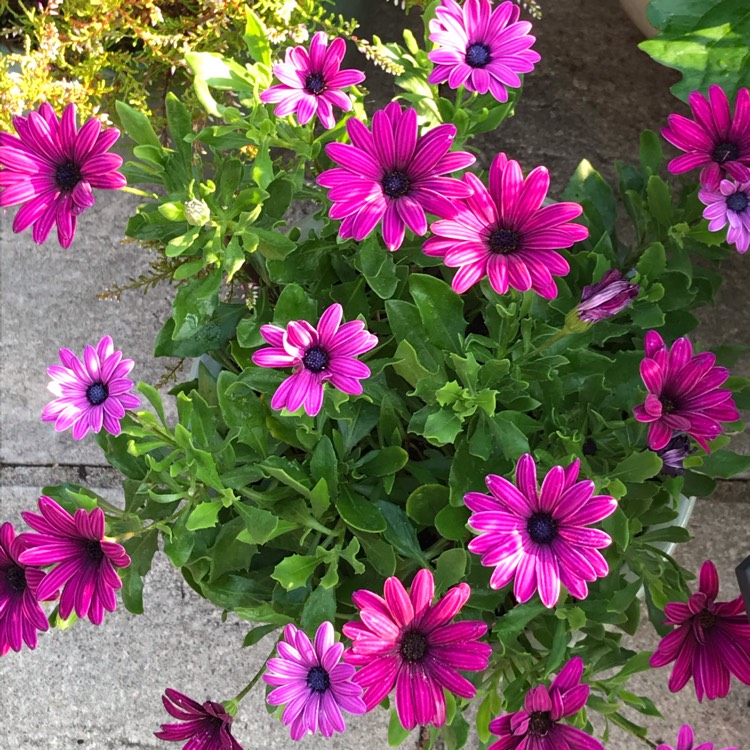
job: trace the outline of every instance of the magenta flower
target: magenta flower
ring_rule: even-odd
[[[325,171],[317,179],[318,184],[329,189],[328,197],[333,203],[329,213],[333,220],[343,219],[338,236],[361,241],[382,221],[383,238],[389,250],[395,251],[402,245],[406,226],[418,236],[423,236],[427,230],[426,212],[442,217],[451,217],[455,212],[453,200],[470,196],[470,188],[459,180],[443,176],[469,166],[476,160],[472,154],[460,151],[448,153],[456,133],[455,125],[441,124],[419,137],[416,110],[409,108],[404,111],[397,102],[391,102],[386,108],[375,113],[372,119],[372,132],[356,119],[349,119],[346,125],[351,144],[331,143],[326,145],[326,153],[339,167]]]
[[[275,706],[285,704],[282,720],[285,725],[291,725],[290,733],[293,740],[298,741],[307,733],[314,734],[319,730],[326,737],[330,737],[336,732],[344,732],[346,727],[341,709],[355,715],[363,714],[366,710],[362,696],[362,688],[353,679],[356,669],[348,664],[339,663],[344,650],[344,643],[334,642],[334,631],[331,622],[323,622],[318,628],[313,644],[304,632],[289,623],[284,630],[285,641],[280,641],[277,647],[279,656],[269,660],[263,679],[266,683],[275,687],[267,697],[268,703]]]
[[[716,190],[725,173],[740,181],[750,180],[750,93],[747,88],[740,89],[737,96],[734,117],[732,117],[726,95],[719,85],[711,85],[708,100],[697,91],[690,93],[689,100],[694,120],[675,114],[668,116],[668,126],[661,131],[665,139],[686,153],[670,161],[667,167],[671,173],[677,174],[701,167],[701,182],[704,188]]]
[[[232,718],[221,703],[206,701],[202,705],[185,695],[168,687],[162,699],[165,709],[169,714],[184,723],[170,723],[161,725],[161,731],[153,733],[157,738],[167,741],[180,742],[185,741],[184,750],[244,750],[231,733]]]
[[[548,473],[538,491],[535,461],[529,453],[519,459],[516,468],[516,487],[501,476],[489,474],[485,480],[491,495],[471,491],[464,496],[465,505],[473,512],[468,522],[478,535],[468,546],[471,552],[482,555],[481,561],[484,566],[495,567],[489,586],[498,590],[515,578],[514,595],[519,602],[527,602],[538,589],[542,603],[547,607],[553,607],[558,601],[561,583],[579,600],[588,596],[587,582],[608,575],[608,565],[598,549],[611,545],[611,538],[602,530],[587,527],[614,513],[617,506],[616,499],[606,495],[594,495],[593,481],[577,481],[580,461],[576,460],[566,468],[554,466]]]
[[[122,352],[114,349],[112,338],[105,335],[95,347],[85,346],[82,363],[68,348],[59,349],[59,356],[63,366],[53,365],[46,370],[52,381],[47,387],[57,398],[45,406],[41,417],[43,421],[55,422],[55,430],[60,432],[72,427],[73,439],[80,440],[90,431],[97,433],[104,427],[110,434],[119,435],[121,431],[120,421],[125,415],[125,409],[136,408],[139,404],[138,398],[130,393],[134,382],[124,377],[133,369],[134,363],[132,359],[122,359]]]
[[[634,299],[638,296],[639,286],[626,281],[618,270],[613,269],[606,272],[600,281],[595,284],[585,286],[582,293],[581,301],[577,308],[578,316],[580,320],[590,323],[595,323],[614,316],[631,305]]]
[[[488,750],[554,750],[604,750],[602,743],[576,727],[561,723],[561,719],[577,714],[586,703],[590,692],[589,685],[581,683],[584,666],[581,657],[573,657],[558,674],[548,688],[541,684],[526,693],[523,710],[500,716],[490,722],[489,730],[500,738]]]
[[[358,319],[339,326],[344,309],[337,303],[330,306],[321,316],[317,329],[306,321],[291,321],[285,329],[272,325],[261,325],[261,335],[272,346],[253,353],[254,364],[264,367],[294,367],[294,373],[283,382],[276,391],[271,402],[272,409],[285,409],[294,412],[304,405],[306,413],[311,416],[317,415],[322,405],[324,383],[329,382],[335,387],[349,395],[360,395],[363,390],[360,380],[370,376],[370,368],[355,358],[377,345],[377,337],[364,330],[364,323]]]
[[[409,595],[396,577],[387,578],[383,598],[367,590],[356,591],[351,598],[360,610],[361,622],[351,622],[343,625],[343,633],[353,640],[352,647],[343,655],[346,662],[361,667],[354,680],[365,688],[364,701],[368,712],[396,687],[395,702],[399,719],[405,728],[412,729],[418,724],[442,726],[447,718],[443,688],[460,697],[473,698],[477,689],[456,670],[482,671],[487,667],[491,653],[491,645],[476,641],[488,630],[485,622],[464,620],[454,623],[450,622],[468,600],[471,592],[469,585],[463,582],[449,591],[433,606],[434,580],[430,570],[422,569],[415,575]]]
[[[707,352],[693,356],[692,346],[687,338],[677,338],[670,351],[657,331],[648,331],[645,338],[645,356],[640,365],[641,376],[649,392],[644,403],[633,408],[637,421],[649,423],[648,446],[657,452],[668,444],[675,431],[681,431],[693,437],[706,451],[710,451],[708,443],[722,433],[719,421],[730,422],[740,418],[731,391],[718,388],[729,376],[728,369],[715,366],[715,355]]]
[[[745,685],[750,685],[750,624],[741,595],[730,602],[715,602],[720,587],[716,567],[712,561],[705,561],[699,573],[699,591],[689,597],[688,603],[672,602],[665,606],[666,624],[677,627],[663,638],[650,660],[651,667],[661,667],[675,661],[668,685],[670,691],[677,692],[684,688],[692,675],[698,700],[702,702],[704,696],[711,700],[725,697],[730,689],[730,673]]]
[[[19,137],[0,132],[0,206],[23,205],[14,218],[13,231],[18,234],[33,224],[33,241],[38,244],[44,243],[56,223],[58,240],[63,248],[69,248],[75,235],[77,216],[96,203],[91,188],[118,189],[126,185],[126,178],[116,171],[122,164],[122,157],[108,152],[119,137],[119,131],[113,128],[102,130],[98,119],[89,119],[81,128],[77,129],[75,104],[68,104],[59,121],[50,104],[42,103],[38,112],[32,112],[26,117],[15,117],[12,122]]]
[[[727,242],[735,245],[739,253],[744,254],[750,246],[750,180],[740,183],[736,183],[730,180],[722,180],[716,190],[703,189],[699,190],[699,198],[707,206],[703,213],[704,218],[709,219],[709,231],[719,231],[729,224],[727,236]]]
[[[333,128],[336,122],[332,109],[333,105],[346,112],[352,109],[351,99],[343,92],[344,88],[361,83],[365,78],[365,74],[355,69],[339,70],[345,53],[345,42],[343,38],[335,38],[329,47],[326,32],[316,32],[311,41],[309,51],[302,46],[287,48],[285,62],[274,65],[273,71],[280,84],[273,86],[260,94],[260,101],[267,103],[278,103],[274,111],[278,118],[296,112],[300,125],[305,125],[317,114],[324,127],[328,129]]]
[[[674,750],[714,750],[714,743],[710,742],[706,742],[696,745],[695,742],[694,732],[689,724],[683,724],[679,731],[678,735],[677,744]],[[662,742],[655,750],[673,750],[672,747]],[[735,747],[730,748],[726,748],[723,750],[739,750]]]
[[[435,18],[429,22],[430,39],[439,46],[428,54],[429,59],[436,64],[428,79],[431,84],[447,82],[453,90],[463,85],[468,90],[484,94],[489,91],[500,103],[508,100],[507,87],[518,88],[523,84],[518,74],[531,72],[541,56],[531,48],[536,38],[530,35],[531,23],[518,21],[520,8],[508,0],[493,9],[491,0],[465,0],[463,7],[453,0],[443,0],[435,12]]]
[[[434,222],[430,228],[434,235],[423,244],[425,254],[444,258],[445,265],[459,268],[451,287],[458,293],[463,293],[486,275],[497,294],[504,294],[510,286],[521,291],[532,289],[545,298],[552,299],[558,294],[552,275],[566,275],[569,271],[568,262],[554,250],[570,247],[589,235],[586,226],[568,222],[582,213],[582,208],[578,203],[564,202],[542,207],[549,185],[549,175],[545,167],[537,167],[524,179],[519,164],[501,153],[494,159],[489,172],[489,190],[474,174],[466,173],[462,179],[473,195],[457,203],[457,215],[452,219]]]
[[[19,561],[19,556],[25,548],[22,537],[17,537],[11,523],[3,523],[0,527],[0,656],[4,656],[11,649],[17,652],[21,650],[24,642],[31,650],[37,647],[37,630],[44,631],[48,630],[49,625],[46,615],[38,602],[36,594],[37,588],[44,575],[43,571],[25,565]]]
[[[20,537],[26,546],[18,558],[23,564],[41,566],[56,565],[44,577],[38,585],[36,593],[39,601],[54,599],[62,587],[58,613],[62,619],[68,619],[74,610],[78,618],[87,617],[94,624],[101,624],[105,610],[113,613],[116,607],[115,591],[121,588],[122,584],[116,569],[129,566],[131,560],[121,545],[105,539],[105,515],[99,507],[88,511],[79,507],[73,516],[50,497],[42,496],[38,502],[40,515],[32,512],[22,512],[23,519],[38,533],[25,532]]]

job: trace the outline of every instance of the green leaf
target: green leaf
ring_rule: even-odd
[[[651,652],[640,652],[629,658],[618,672],[607,680],[607,682],[614,683],[622,683],[627,681],[629,677],[640,672],[645,671],[651,668],[649,662],[651,656]]]
[[[603,530],[609,534],[621,550],[625,550],[629,543],[629,520],[621,508],[618,507],[614,513],[603,520],[602,525]]]
[[[446,506],[435,516],[435,527],[439,534],[444,537],[451,540],[462,540],[466,538],[469,532],[466,526],[470,513],[466,507],[456,506]]]
[[[154,555],[157,549],[158,532],[154,529],[145,532],[125,542],[124,546],[131,559],[131,565],[121,571],[121,575],[123,582],[121,593],[124,605],[132,614],[143,614],[143,602],[142,598],[143,584],[143,578],[149,573]]]
[[[447,283],[433,276],[411,273],[408,280],[410,293],[417,307],[429,340],[440,348],[460,353],[459,340],[466,328],[466,322],[463,317],[463,302],[461,297],[453,291]]]
[[[246,9],[246,20],[245,31],[243,38],[249,53],[253,59],[267,66],[271,66],[271,52],[268,37],[268,33],[260,17],[248,6]]]
[[[419,487],[410,494],[406,502],[406,514],[419,525],[428,526],[434,525],[435,517],[438,512],[449,503],[449,489],[443,485],[437,484],[427,484]]]
[[[162,145],[147,116],[123,102],[117,100],[116,105],[117,114],[123,126],[123,129],[134,142],[140,145],[149,145],[154,147],[161,152],[163,151]]]
[[[192,279],[179,289],[173,303],[173,310],[174,330],[172,334],[172,339],[177,341],[194,338],[197,332],[208,323],[216,309],[219,301],[218,295],[222,280],[222,274],[215,272],[205,277]]]
[[[647,187],[647,198],[649,210],[656,220],[664,226],[668,227],[672,225],[673,208],[671,191],[666,182],[656,175],[651,175],[648,180]]]
[[[210,501],[208,502],[203,502],[196,506],[187,520],[186,528],[191,531],[214,527],[218,519],[218,514],[223,506],[221,501]]]
[[[281,326],[285,326],[291,321],[306,320],[314,324],[317,320],[317,304],[298,284],[288,284],[283,289],[276,303],[274,310],[274,322]]]
[[[311,556],[294,554],[287,557],[277,564],[271,576],[275,580],[279,582],[286,590],[291,590],[305,586],[309,578],[321,562],[321,557],[318,555]]]
[[[642,168],[650,170],[654,174],[658,173],[663,157],[663,152],[660,138],[654,131],[647,129],[640,133],[640,160]]]
[[[612,189],[588,160],[584,159],[580,163],[570,180],[562,196],[564,200],[572,200],[583,203],[585,211],[584,215],[588,223],[598,228],[600,233],[610,234],[614,231],[616,215],[616,202]]]
[[[398,285],[398,279],[392,253],[383,248],[376,234],[372,234],[359,245],[359,251],[354,260],[355,267],[361,271],[373,291],[382,299],[388,299],[392,297]]]
[[[337,494],[338,482],[338,461],[330,437],[323,435],[313,451],[310,463],[310,472],[314,481],[325,480],[330,495],[335,498]]]
[[[355,530],[374,533],[386,531],[387,526],[385,518],[376,505],[348,488],[343,486],[336,503],[336,508],[346,524]]]
[[[395,554],[393,548],[386,542],[374,536],[369,536],[361,533],[357,535],[367,558],[367,561],[379,574],[385,578],[392,576],[395,572],[397,563]]]
[[[263,637],[279,628],[278,624],[273,623],[255,627],[250,630],[245,637],[242,644],[242,648],[250,647],[257,644]]]
[[[661,469],[662,465],[662,461],[656,453],[649,450],[639,452],[635,452],[631,454],[617,465],[608,475],[610,479],[618,479],[627,483],[640,483],[657,475]]]
[[[356,465],[365,475],[378,477],[391,475],[396,473],[408,463],[409,457],[408,452],[399,446],[390,446],[375,450],[369,451],[363,458],[358,461]]]
[[[185,138],[192,135],[192,119],[188,109],[173,92],[169,92],[165,100],[167,119],[171,137],[180,160],[186,177],[190,177],[192,156],[192,144],[185,141]]]
[[[436,563],[435,584],[436,590],[439,594],[445,591],[450,587],[460,582],[463,578],[466,570],[468,559],[466,551],[460,548],[446,550],[438,558]]]
[[[721,449],[703,457],[703,461],[701,465],[693,468],[692,470],[713,478],[728,479],[737,475],[750,469],[750,456],[735,453],[726,449]]]
[[[387,527],[383,534],[384,538],[392,545],[396,552],[423,565],[427,565],[427,561],[417,539],[416,530],[402,508],[392,503],[384,501],[380,501],[375,504],[385,518]]]
[[[195,535],[187,530],[186,523],[188,517],[191,511],[188,506],[180,515],[171,528],[171,533],[165,536],[164,547],[164,551],[174,566],[180,568],[184,566],[189,559],[194,547],[195,541]]]
[[[388,743],[390,747],[398,747],[408,738],[411,732],[410,730],[404,728],[395,709],[391,709],[388,730]]]
[[[251,540],[255,543],[260,545],[264,544],[274,537],[279,523],[279,518],[269,511],[236,501],[233,506],[243,520],[248,534]]]
[[[316,632],[321,623],[327,621],[332,622],[335,620],[336,610],[335,589],[318,586],[310,595],[304,605],[300,618],[301,627],[305,632],[310,633]]]
[[[660,276],[666,270],[666,254],[664,246],[661,242],[654,242],[645,249],[638,262],[637,267],[638,272],[652,281]]]

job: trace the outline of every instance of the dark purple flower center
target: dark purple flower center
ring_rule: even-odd
[[[427,640],[425,635],[418,631],[412,630],[403,634],[400,646],[400,654],[404,661],[411,662],[417,662],[424,658],[427,651]]]
[[[663,414],[669,414],[673,413],[677,410],[677,406],[671,398],[667,397],[661,397],[660,401],[662,405],[662,410]]]
[[[13,592],[20,593],[26,590],[27,584],[25,573],[23,568],[17,565],[10,565],[12,566],[6,570],[6,583]]]
[[[490,251],[497,254],[506,254],[511,253],[517,250],[519,246],[519,242],[520,238],[517,232],[511,229],[503,228],[496,228],[490,235],[488,241]]]
[[[316,666],[309,670],[307,678],[307,685],[313,692],[322,693],[329,689],[330,683],[330,679],[327,671],[320,666]]]
[[[97,406],[103,403],[108,398],[108,388],[103,382],[96,382],[87,387],[86,393],[86,398],[92,406]]]
[[[105,556],[100,543],[98,540],[87,540],[85,544],[85,552],[92,561],[96,562],[100,562]]]
[[[713,627],[715,623],[717,618],[713,613],[706,609],[704,609],[696,616],[700,625],[703,630],[707,630]]]
[[[712,156],[713,160],[719,164],[723,164],[728,161],[736,160],[739,155],[739,150],[737,144],[730,142],[722,142],[715,147]]]
[[[78,165],[71,161],[67,161],[58,165],[56,169],[55,178],[56,183],[59,189],[64,192],[68,192],[72,191],[82,178]]]
[[[315,345],[306,351],[302,359],[304,367],[314,373],[318,373],[326,369],[329,361],[329,357],[325,350]]]
[[[728,197],[726,201],[727,208],[728,208],[736,212],[744,212],[748,205],[748,200],[747,196],[744,192],[738,191]]]
[[[527,530],[532,540],[538,544],[548,544],[552,542],[557,535],[557,524],[553,517],[548,513],[544,512],[536,512],[527,520]]]
[[[382,188],[385,195],[391,198],[398,198],[407,194],[410,188],[410,181],[407,175],[403,172],[395,170],[384,174],[381,181]]]
[[[308,93],[316,96],[320,95],[326,88],[324,76],[320,73],[313,72],[306,76],[304,88]]]
[[[468,45],[465,56],[465,61],[470,67],[477,68],[483,68],[491,62],[491,51],[489,46],[480,42],[476,42]]]
[[[530,714],[528,733],[534,735],[539,736],[543,736],[547,735],[553,724],[551,717],[551,713],[548,711],[535,711]]]

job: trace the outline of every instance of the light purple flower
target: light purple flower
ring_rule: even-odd
[[[442,0],[429,24],[430,39],[439,46],[428,54],[429,59],[436,64],[428,79],[431,84],[447,82],[453,90],[463,85],[468,90],[484,94],[489,91],[500,103],[508,100],[508,88],[519,88],[522,82],[518,74],[530,72],[541,58],[537,52],[530,49],[536,38],[528,33],[533,26],[528,22],[519,20],[520,8],[508,0],[494,9],[490,0],[465,0],[463,7],[453,0]]]
[[[689,436],[683,433],[676,433],[669,441],[665,447],[656,451],[657,455],[662,459],[663,465],[660,473],[665,475],[674,477],[683,475],[685,471],[683,462],[689,455],[697,450],[696,448],[691,448]]]
[[[476,160],[473,155],[463,151],[449,152],[457,130],[453,124],[441,124],[419,137],[416,111],[410,108],[403,111],[398,102],[391,102],[382,110],[375,113],[372,119],[372,131],[355,118],[350,118],[345,125],[352,144],[332,143],[326,145],[326,153],[339,166],[324,172],[317,178],[318,184],[329,189],[328,197],[333,203],[329,213],[333,220],[343,219],[338,236],[362,241],[382,219],[383,238],[389,250],[395,251],[402,245],[406,226],[419,237],[427,232],[426,212],[441,217],[451,217],[455,214],[454,200],[470,195],[471,189],[459,180],[443,176],[471,165]]]
[[[633,300],[638,296],[639,286],[626,281],[618,270],[613,269],[606,272],[600,281],[592,285],[585,286],[582,293],[581,302],[577,307],[578,317],[582,320],[589,323],[595,323],[614,316],[632,304]]]
[[[330,129],[337,123],[331,106],[335,106],[346,112],[352,109],[351,99],[341,89],[361,83],[365,78],[364,73],[355,69],[339,70],[345,51],[345,40],[339,37],[333,40],[329,47],[327,33],[320,31],[315,34],[311,41],[309,51],[302,46],[287,49],[284,63],[273,65],[274,76],[282,82],[259,94],[261,102],[278,103],[274,112],[279,117],[296,112],[299,123],[304,126],[317,114],[324,127]]]
[[[709,220],[708,230],[715,232],[719,231],[729,224],[727,236],[727,242],[735,245],[739,253],[744,254],[750,246],[750,181],[739,183],[729,180],[722,180],[716,190],[703,189],[699,190],[699,198],[707,206],[703,213],[704,218]]]
[[[710,742],[695,744],[695,737],[692,728],[689,724],[683,724],[678,732],[677,744],[674,750],[714,750],[714,743]],[[672,746],[662,743],[655,750],[673,750]],[[738,747],[724,748],[724,750],[738,750]]]
[[[343,312],[342,306],[337,303],[332,305],[322,314],[316,330],[308,321],[291,321],[285,329],[272,325],[261,325],[261,335],[272,346],[253,353],[254,364],[264,367],[293,367],[295,372],[281,384],[272,398],[271,407],[278,410],[284,408],[293,412],[304,405],[306,413],[311,416],[317,415],[322,405],[324,383],[329,382],[335,387],[349,395],[360,395],[363,390],[360,380],[370,376],[370,368],[355,358],[376,346],[378,337],[364,330],[364,322],[356,320],[340,325]]]
[[[75,440],[81,440],[90,430],[97,433],[104,427],[110,434],[119,435],[121,431],[120,421],[125,415],[125,410],[135,408],[140,404],[138,398],[128,392],[133,388],[133,382],[125,377],[132,369],[135,363],[130,359],[122,359],[122,352],[114,349],[112,338],[105,335],[95,347],[86,346],[82,362],[67,348],[60,349],[58,353],[63,366],[53,365],[46,370],[52,381],[47,387],[57,398],[45,406],[41,417],[43,421],[54,422],[56,431],[60,432],[72,427],[72,434]]]
[[[99,507],[88,511],[79,507],[73,516],[50,497],[41,496],[38,503],[40,513],[22,512],[23,518],[36,533],[26,532],[20,536],[27,548],[18,556],[21,563],[28,565],[42,566],[54,565],[37,586],[37,596],[40,601],[54,599],[62,587],[59,608],[60,617],[67,620],[74,610],[78,618],[87,617],[94,624],[101,624],[105,610],[111,612],[115,611],[116,603],[115,591],[123,587],[116,568],[128,567],[131,559],[120,544],[105,539],[105,515]]]
[[[290,725],[290,735],[293,740],[298,741],[306,734],[314,734],[319,730],[323,736],[330,737],[337,732],[344,732],[346,727],[341,709],[353,715],[363,714],[366,709],[362,696],[362,688],[353,679],[356,670],[352,665],[340,663],[344,648],[343,643],[334,641],[334,630],[331,622],[324,622],[318,627],[313,644],[305,633],[289,623],[284,630],[284,641],[280,641],[277,647],[279,656],[269,660],[263,680],[274,688],[267,697],[268,704],[276,706],[286,704],[282,716],[283,724]]]
[[[44,243],[56,223],[58,240],[62,248],[68,248],[74,239],[77,216],[96,203],[91,188],[118,189],[126,185],[126,178],[116,170],[122,165],[122,157],[108,152],[120,136],[116,128],[101,130],[101,121],[91,118],[78,130],[75,105],[71,103],[64,110],[60,121],[50,105],[43,102],[37,112],[32,112],[26,117],[14,117],[13,124],[18,136],[0,132],[0,206],[23,205],[14,218],[13,231],[18,233],[33,225],[33,241],[39,244]]]
[[[524,454],[516,465],[516,486],[500,476],[489,474],[485,480],[491,495],[471,491],[464,496],[465,505],[473,512],[467,524],[479,535],[467,546],[471,552],[482,555],[481,561],[484,566],[496,567],[490,579],[490,588],[499,589],[515,578],[514,595],[519,602],[527,602],[538,589],[542,603],[547,607],[553,607],[559,599],[561,582],[579,600],[588,596],[587,582],[608,575],[608,564],[598,549],[611,545],[611,537],[599,529],[587,527],[614,513],[618,504],[612,496],[594,494],[594,483],[590,481],[577,481],[580,463],[578,459],[566,468],[555,466],[548,472],[539,491],[534,460],[530,454]]]

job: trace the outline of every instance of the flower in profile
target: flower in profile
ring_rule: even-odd
[[[263,680],[274,688],[267,697],[268,703],[275,706],[286,704],[281,718],[285,725],[290,725],[291,738],[298,742],[306,733],[315,734],[319,729],[323,736],[330,737],[336,732],[344,732],[346,727],[341,709],[355,715],[363,714],[366,710],[361,686],[354,681],[355,668],[349,664],[339,663],[344,651],[344,643],[334,642],[334,631],[331,622],[323,622],[318,628],[313,644],[304,632],[289,623],[284,630],[284,641],[280,641],[277,647],[279,656],[269,660]]]
[[[39,583],[44,575],[43,571],[23,564],[19,560],[19,556],[25,548],[22,538],[16,535],[11,523],[3,523],[0,527],[0,656],[4,656],[11,649],[17,652],[21,650],[24,642],[31,650],[37,647],[37,630],[44,631],[48,630],[49,624],[46,616],[37,599],[36,592]]]
[[[433,223],[429,229],[434,235],[423,244],[425,254],[444,258],[446,266],[460,268],[454,277],[451,287],[458,293],[463,293],[486,275],[494,291],[504,295],[509,286],[522,291],[533,290],[549,300],[557,296],[557,287],[551,275],[566,275],[569,271],[569,263],[555,250],[569,247],[589,236],[586,226],[568,222],[582,213],[582,207],[572,201],[541,207],[550,185],[546,167],[537,167],[524,179],[519,164],[501,153],[494,160],[489,171],[489,189],[473,174],[468,173],[463,176],[464,185],[474,194],[456,203],[457,211],[455,217]]]
[[[750,246],[750,180],[740,183],[729,180],[722,180],[717,190],[711,190],[704,188],[699,191],[699,198],[707,206],[702,215],[710,221],[708,227],[710,231],[719,231],[729,224],[727,236],[727,242],[735,245],[739,253],[744,254]]]
[[[739,181],[750,180],[750,93],[747,88],[739,89],[733,118],[726,94],[719,85],[711,85],[707,99],[697,91],[692,92],[688,99],[695,120],[674,113],[668,117],[668,126],[661,131],[665,139],[686,153],[670,161],[668,167],[670,173],[677,174],[701,167],[701,184],[709,190],[716,190],[725,173]]]
[[[523,710],[499,716],[490,722],[489,728],[492,733],[499,737],[498,741],[489,746],[488,750],[533,750],[565,748],[569,750],[604,750],[603,744],[580,729],[560,722],[563,718],[575,715],[585,706],[590,692],[589,685],[580,683],[584,667],[581,657],[574,657],[563,668],[548,687],[539,684],[526,694]]]
[[[656,668],[675,662],[668,684],[670,691],[677,692],[684,688],[692,675],[697,696],[700,702],[706,697],[711,700],[725,697],[730,689],[730,673],[745,685],[750,685],[750,624],[741,595],[729,602],[715,602],[719,589],[719,580],[716,568],[712,561],[705,561],[699,573],[699,590],[690,596],[687,603],[681,602],[668,603],[665,608],[666,624],[677,626],[662,639],[650,660],[650,665]]]
[[[630,306],[639,293],[639,286],[628,282],[618,270],[612,269],[605,273],[601,280],[595,284],[585,286],[582,293],[581,301],[577,307],[577,312],[579,319],[588,323],[595,323],[614,316]]]
[[[345,40],[337,36],[328,47],[328,38],[325,32],[320,31],[315,34],[310,43],[309,51],[302,46],[287,49],[284,63],[273,65],[274,76],[282,82],[273,86],[260,94],[260,101],[267,103],[278,103],[274,111],[276,116],[286,116],[295,111],[300,125],[306,125],[316,114],[325,128],[333,128],[336,122],[332,109],[333,105],[346,112],[352,109],[351,99],[343,92],[344,88],[361,83],[366,78],[363,72],[353,69],[339,70],[345,53]]]
[[[387,578],[384,588],[384,598],[365,590],[356,591],[351,598],[360,611],[361,622],[345,623],[343,633],[353,640],[352,647],[344,655],[345,661],[360,667],[354,680],[365,688],[364,701],[368,712],[396,687],[395,702],[399,719],[406,729],[428,724],[442,726],[446,719],[446,707],[443,688],[460,697],[473,698],[477,689],[456,670],[482,671],[487,667],[491,653],[491,645],[476,641],[488,630],[485,622],[466,620],[450,622],[467,601],[471,592],[469,585],[462,583],[451,589],[434,605],[434,580],[431,571],[422,568],[414,578],[409,595],[397,577]]]
[[[471,491],[464,496],[465,505],[473,512],[467,523],[479,535],[467,546],[471,552],[482,555],[481,561],[484,566],[495,568],[490,579],[490,588],[499,589],[515,578],[514,595],[519,602],[527,602],[538,589],[542,604],[552,608],[558,601],[561,583],[579,600],[588,596],[587,582],[608,575],[608,565],[598,550],[611,544],[611,538],[604,531],[588,527],[613,513],[618,505],[612,496],[594,494],[594,483],[590,481],[577,481],[580,463],[578,459],[566,468],[555,466],[548,472],[539,491],[534,460],[530,454],[524,454],[516,465],[516,485],[499,476],[490,474],[485,479],[491,495]]]
[[[691,448],[689,436],[682,433],[676,433],[669,441],[665,447],[656,451],[657,455],[662,459],[663,465],[660,473],[665,475],[674,477],[683,475],[685,471],[683,462],[691,453],[695,452],[696,448]]]
[[[466,0],[462,7],[454,0],[443,0],[435,12],[435,18],[429,21],[430,39],[439,46],[427,55],[435,66],[428,79],[431,84],[447,82],[453,90],[463,85],[468,90],[484,94],[489,91],[500,103],[508,100],[508,88],[518,88],[523,84],[518,74],[531,72],[541,57],[532,47],[536,38],[530,35],[531,23],[519,20],[520,8],[508,0],[493,10],[491,0]]]
[[[678,732],[677,744],[674,750],[714,750],[714,743],[710,742],[704,742],[696,745],[694,733],[690,724],[683,724]],[[655,750],[673,750],[673,748],[665,743],[661,743]],[[723,750],[739,750],[735,747],[725,748]]]
[[[316,330],[308,321],[291,321],[285,329],[272,325],[263,325],[260,330],[263,337],[271,346],[255,352],[252,358],[255,364],[264,367],[294,367],[294,373],[279,385],[271,401],[272,408],[279,410],[283,408],[293,412],[304,406],[306,413],[311,416],[317,415],[322,405],[324,383],[329,382],[335,387],[349,395],[360,395],[363,390],[360,380],[370,376],[370,368],[355,358],[377,345],[377,337],[364,329],[364,322],[356,320],[340,325],[343,312],[342,306],[337,303],[327,308],[321,317]]]
[[[17,136],[0,132],[0,206],[23,204],[14,218],[13,231],[18,233],[33,225],[32,239],[38,244],[44,243],[56,223],[59,244],[67,249],[75,238],[77,216],[96,203],[91,188],[118,189],[126,185],[126,178],[116,170],[122,165],[122,157],[108,152],[120,136],[116,128],[102,130],[100,121],[92,118],[77,129],[75,104],[66,105],[60,120],[48,103],[42,103],[38,112],[31,112],[27,117],[17,116],[12,120]]]
[[[161,725],[161,731],[153,733],[159,739],[175,742],[187,741],[183,750],[244,750],[231,733],[232,718],[221,703],[207,701],[202,704],[171,688],[167,688],[162,699],[166,712],[183,723],[169,723]]]
[[[346,125],[351,144],[331,143],[326,145],[326,153],[339,166],[324,172],[316,179],[319,185],[330,189],[328,195],[333,204],[329,214],[332,219],[343,219],[338,236],[362,241],[382,219],[383,238],[389,250],[396,251],[403,242],[406,226],[418,236],[423,236],[427,230],[426,212],[441,217],[452,217],[455,212],[453,201],[470,196],[471,189],[460,180],[443,176],[471,165],[476,160],[472,154],[460,151],[448,153],[457,130],[453,124],[442,124],[419,137],[416,110],[409,108],[403,111],[398,102],[391,102],[386,108],[375,113],[372,119],[372,131],[355,118],[350,118]]]
[[[66,620],[74,610],[78,618],[87,617],[94,624],[101,624],[105,610],[113,613],[116,607],[115,591],[121,588],[122,584],[116,568],[128,567],[131,559],[120,544],[105,539],[105,515],[99,507],[88,511],[79,507],[73,516],[50,497],[43,496],[38,499],[39,514],[27,511],[22,513],[23,518],[36,533],[26,531],[20,537],[27,548],[18,556],[24,565],[56,566],[43,577],[36,590],[39,601],[54,599],[62,587],[59,606],[59,616]]]
[[[81,360],[67,348],[59,349],[59,356],[63,366],[55,365],[48,368],[47,373],[52,379],[47,388],[58,398],[45,405],[41,420],[55,423],[55,430],[60,432],[72,427],[72,434],[75,440],[81,440],[90,430],[97,433],[104,427],[110,434],[119,435],[121,431],[120,421],[125,415],[125,410],[135,408],[140,404],[138,398],[130,393],[134,382],[124,377],[133,369],[134,363],[132,359],[122,359],[122,352],[114,349],[113,342],[110,336],[104,336],[95,347],[86,346]]]
[[[657,331],[648,331],[645,338],[645,356],[640,365],[641,376],[648,392],[645,402],[632,410],[637,420],[649,424],[648,447],[657,452],[666,446],[676,431],[685,432],[693,438],[708,452],[708,442],[719,436],[722,430],[719,422],[731,422],[740,418],[730,390],[719,388],[730,375],[726,368],[715,366],[715,355],[707,352],[693,356],[692,346],[687,338],[678,338],[669,350]]]

